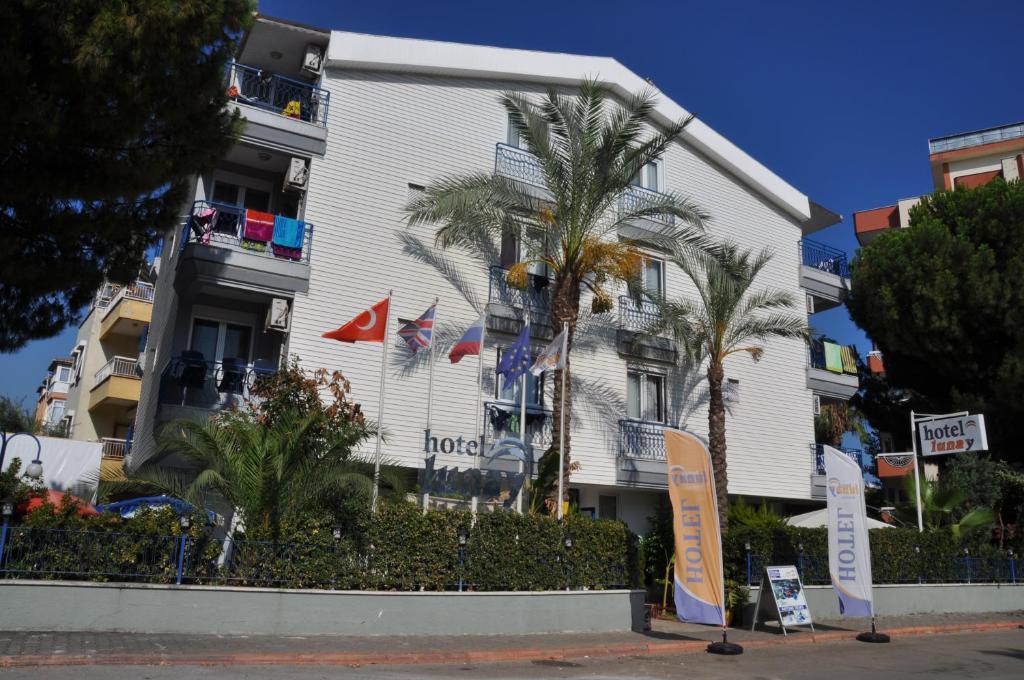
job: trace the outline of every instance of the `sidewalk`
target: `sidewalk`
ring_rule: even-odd
[[[555,634],[522,636],[438,637],[329,637],[170,635],[126,633],[0,632],[0,667],[100,665],[335,665],[475,663],[686,653],[703,653],[708,642],[720,639],[720,632],[710,627],[658,620],[650,633],[590,634]],[[878,629],[894,637],[1015,629],[1024,624],[1024,612],[986,615],[926,615],[895,617],[879,620]],[[729,641],[739,642],[750,652],[767,646],[848,642],[868,626],[846,620],[818,622],[814,637],[807,628],[792,630],[786,638],[776,626],[753,631],[730,628]]]

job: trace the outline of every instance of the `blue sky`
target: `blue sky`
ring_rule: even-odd
[[[845,216],[845,221],[813,237],[853,254],[856,247],[850,217],[852,211],[893,203],[899,198],[931,191],[926,138],[1024,120],[1024,88],[1020,88],[1020,28],[1024,22],[1024,2],[970,3],[948,1],[774,2],[739,0],[730,3],[651,0],[645,3],[520,1],[515,3],[378,1],[369,3],[262,1],[261,12],[333,29],[534,49],[611,56],[643,76],[651,78],[661,90],[816,201]],[[0,355],[0,393],[30,399],[52,356],[65,355],[73,344],[73,329],[56,338],[32,343],[15,355]],[[814,327],[867,351],[868,339],[850,322],[844,307],[813,317]]]

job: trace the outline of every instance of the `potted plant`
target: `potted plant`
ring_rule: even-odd
[[[733,579],[725,579],[725,588],[726,626],[732,625],[733,620],[737,615],[742,616],[743,609],[749,602],[749,588],[742,583]]]

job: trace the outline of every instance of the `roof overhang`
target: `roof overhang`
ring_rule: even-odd
[[[624,98],[653,85],[612,58],[524,50],[333,31],[328,50],[327,67],[386,71],[538,83],[574,87],[588,78],[596,79]],[[790,216],[802,224],[813,222],[829,211],[822,209],[817,218],[808,197],[793,187],[696,117],[682,134],[683,140],[765,196]],[[657,124],[668,125],[690,116],[688,111],[654,88],[659,97],[652,118]]]

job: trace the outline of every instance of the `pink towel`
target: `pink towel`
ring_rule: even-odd
[[[274,215],[269,213],[252,210],[246,210],[243,234],[243,239],[264,243],[270,241],[273,235],[274,221]]]

